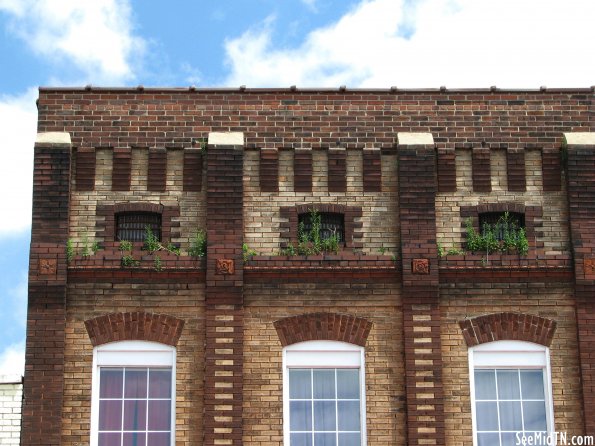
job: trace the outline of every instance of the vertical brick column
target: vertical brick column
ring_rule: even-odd
[[[436,173],[436,153],[431,133],[398,133],[398,167],[403,283],[403,310],[406,380],[408,445],[445,445],[440,325],[438,265],[436,239],[435,197],[437,188]]]
[[[568,154],[568,164],[567,171],[569,215],[575,274],[575,291],[579,345],[585,424],[585,434],[595,435],[595,358],[595,133],[565,133],[565,138]]]
[[[243,261],[242,254],[243,232],[243,133],[210,133],[209,137],[207,163],[207,240],[206,313],[205,389],[204,445],[241,445],[242,437],[243,298]]]
[[[66,283],[67,269],[65,250],[68,236],[71,152],[70,137],[68,133],[39,133],[35,145],[32,229],[29,271],[26,359],[24,383],[24,397],[22,417],[21,445],[60,445],[61,415],[63,395],[63,386]]]
[[[472,148],[472,174],[473,188],[474,192],[491,192],[491,163],[490,148]]]

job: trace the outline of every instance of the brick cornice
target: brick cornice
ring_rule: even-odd
[[[470,347],[489,342],[504,340],[516,340],[527,341],[547,346],[551,344],[557,326],[556,321],[535,315],[519,313],[503,312],[479,316],[474,318],[459,321],[459,325],[462,331],[466,343]]]
[[[372,327],[372,322],[362,318],[350,315],[331,313],[310,313],[286,318],[273,322],[282,345],[285,346],[300,342],[316,340],[329,340],[346,342],[364,347]]]
[[[111,342],[129,340],[138,340],[158,342],[167,345],[176,346],[180,337],[184,325],[184,321],[175,317],[163,314],[156,314],[139,311],[137,312],[114,313],[104,315],[91,319],[85,321],[85,326],[93,347]]]

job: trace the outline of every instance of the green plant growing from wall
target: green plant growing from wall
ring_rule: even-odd
[[[156,255],[154,258],[154,267],[157,272],[160,272],[162,269],[162,262],[160,256]]]
[[[71,263],[74,258],[75,254],[73,243],[71,239],[68,239],[66,245],[66,257],[67,263]]]
[[[316,255],[324,253],[338,253],[340,248],[340,238],[338,234],[334,233],[325,238],[321,238],[321,215],[315,210],[310,210],[310,227],[307,231],[303,221],[298,224],[298,243],[296,248],[290,243],[286,248],[281,251],[282,255],[286,255],[290,256],[297,255]]]
[[[195,234],[191,241],[190,248],[188,252],[190,256],[195,257],[202,257],[206,256],[207,250],[207,239],[206,230],[198,229]]]
[[[516,251],[519,255],[527,255],[529,246],[525,229],[518,226],[516,222],[510,218],[509,212],[505,212],[496,223],[491,224],[487,222],[483,224],[481,233],[478,233],[473,226],[470,218],[465,222],[467,234],[466,249],[472,252],[485,252],[487,257],[491,253],[499,252],[503,253]]]
[[[123,255],[121,259],[121,266],[124,267],[136,267],[140,265],[140,262],[134,258],[131,254],[126,254],[128,255]]]
[[[143,250],[145,250],[152,254],[157,251],[163,250],[171,253],[178,256],[180,255],[180,250],[177,246],[170,242],[166,247],[161,243],[158,238],[153,232],[148,224],[145,228],[145,238],[143,246]]]
[[[246,262],[248,260],[252,257],[259,254],[255,251],[256,250],[250,248],[245,242],[242,246],[243,258],[244,262]]]
[[[125,240],[121,240],[119,246],[119,250],[123,252],[126,251],[131,251],[133,247],[132,242]]]

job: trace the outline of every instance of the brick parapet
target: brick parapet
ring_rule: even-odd
[[[27,338],[25,360],[24,399],[22,417],[21,442],[23,446],[60,444],[60,425],[63,396],[64,371],[64,336],[66,308],[66,244],[68,237],[71,153],[70,138],[68,134],[39,134],[34,151],[32,232],[30,254],[27,325]]]

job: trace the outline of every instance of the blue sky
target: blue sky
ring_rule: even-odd
[[[174,0],[167,2],[152,0],[0,0],[0,146],[5,162],[0,165],[0,193],[5,207],[0,229],[0,374],[22,373],[25,332],[27,263],[30,235],[32,153],[36,122],[35,100],[38,86],[137,86],[217,86],[280,87],[297,86],[386,88],[393,86],[412,88],[439,87],[488,87],[494,85],[505,88],[588,87],[595,84],[595,28],[592,23],[595,12],[594,0],[265,0]]]

